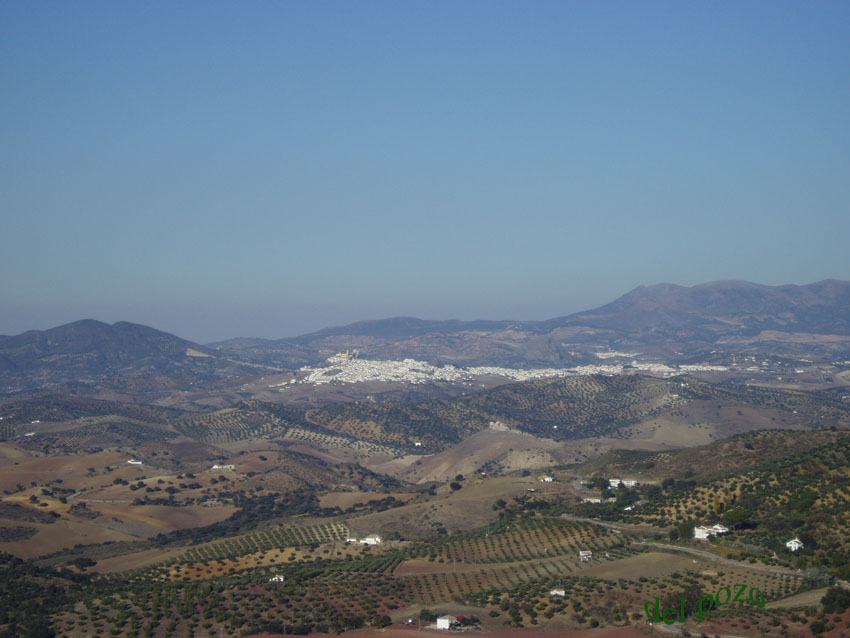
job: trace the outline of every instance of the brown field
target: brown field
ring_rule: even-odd
[[[143,568],[178,556],[186,550],[182,548],[165,549],[158,548],[112,557],[98,561],[96,566],[90,569],[93,571],[105,574],[116,573],[136,569]]]
[[[608,579],[626,578],[635,580],[641,576],[652,578],[660,578],[668,575],[673,572],[690,569],[702,569],[709,562],[702,559],[670,553],[656,552],[648,552],[613,561],[595,565],[583,571],[584,575]]]
[[[101,452],[93,454],[26,458],[10,463],[4,463],[0,470],[0,490],[13,490],[19,483],[29,487],[33,481],[39,485],[45,485],[54,479],[61,478],[65,487],[77,489],[103,483],[107,466],[126,468],[135,476],[146,473],[140,466],[127,466],[128,455],[115,452]],[[122,475],[116,472],[110,473],[110,479]],[[88,471],[90,467],[95,469],[95,473],[92,477]]]
[[[413,492],[385,493],[373,492],[331,492],[320,497],[319,501],[321,506],[330,508],[337,507],[344,509],[359,504],[367,503],[371,501],[381,500],[388,497],[392,497],[400,501],[407,501],[416,496],[417,494]]]
[[[826,593],[828,588],[822,588],[805,592],[767,603],[764,607],[769,608],[786,608],[812,605],[813,606],[819,605],[821,599]]]
[[[129,503],[109,503],[87,502],[88,510],[101,514],[95,518],[80,517],[68,512],[72,504],[63,504],[54,499],[43,499],[47,507],[37,509],[45,512],[54,511],[60,514],[60,518],[50,524],[0,519],[0,525],[13,527],[19,525],[32,526],[39,532],[32,537],[24,540],[0,543],[0,549],[23,558],[30,558],[50,553],[79,544],[101,543],[108,541],[133,541],[180,529],[199,527],[226,519],[237,509],[231,505],[208,507],[197,505],[181,507],[157,506],[134,506]],[[18,494],[5,498],[4,502],[15,502],[29,507],[24,498]]]
[[[526,495],[529,487],[542,492],[546,490],[564,490],[563,483],[543,484],[534,476],[524,478],[512,477],[496,477],[483,482],[472,476],[463,481],[463,488],[453,493],[448,486],[441,487],[436,496],[423,503],[412,503],[383,512],[374,513],[350,519],[346,521],[355,535],[365,535],[384,528],[398,529],[407,539],[427,536],[435,523],[441,523],[449,531],[472,529],[485,525],[497,518],[497,513],[492,506],[500,498],[509,501],[515,496]]]

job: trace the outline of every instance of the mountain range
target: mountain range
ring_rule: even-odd
[[[321,362],[336,352],[356,349],[361,357],[390,359],[411,358],[460,365],[498,365],[514,367],[567,366],[599,361],[597,354],[606,351],[632,352],[660,360],[683,362],[715,360],[729,355],[768,352],[775,355],[804,355],[825,361],[850,359],[850,281],[827,280],[807,285],[769,286],[740,281],[713,282],[690,287],[667,284],[638,287],[615,301],[595,309],[544,321],[437,321],[403,317],[359,322],[297,337],[275,340],[247,338],[233,339],[204,346],[149,327],[122,321],[111,325],[89,319],[42,331],[33,330],[14,336],[0,336],[0,395],[19,396],[37,392],[86,394],[123,393],[139,397],[225,382],[236,378]]]

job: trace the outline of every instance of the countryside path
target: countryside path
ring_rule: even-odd
[[[649,623],[653,628],[663,633],[669,633],[681,635],[684,633],[685,629],[681,623],[677,623],[673,625],[666,625],[662,623]],[[752,638],[750,637],[728,635],[713,634],[714,638]],[[691,636],[694,633],[689,632]]]

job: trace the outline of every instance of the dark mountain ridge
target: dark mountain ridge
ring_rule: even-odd
[[[216,344],[219,350],[268,364],[297,365],[319,361],[340,350],[357,349],[365,356],[380,358],[415,358],[467,365],[493,364],[520,367],[531,365],[571,365],[595,361],[594,352],[600,349],[636,349],[664,358],[680,350],[692,356],[708,353],[722,343],[751,339],[767,331],[821,335],[850,336],[850,281],[826,280],[806,285],[769,286],[743,281],[717,281],[689,287],[666,283],[639,287],[599,308],[543,321],[436,321],[405,317],[359,322],[345,326],[334,327],[293,338],[251,343],[250,347],[233,340]],[[850,352],[850,344],[839,339],[837,346],[818,345],[821,356]],[[784,353],[812,351],[812,343],[805,346],[784,344],[778,348]],[[774,342],[783,340],[781,335],[768,335]]]
[[[135,391],[154,392],[158,389],[171,391],[190,385],[196,380],[209,380],[249,374],[255,369],[248,364],[234,363],[218,351],[143,325],[122,321],[111,325],[90,318],[43,331],[33,330],[14,336],[0,338],[0,393],[9,395],[46,390],[86,394],[91,392],[132,387]]]

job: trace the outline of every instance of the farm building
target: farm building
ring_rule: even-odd
[[[565,597],[566,595],[565,590],[563,589],[554,589],[549,592],[550,596],[555,597]]]
[[[707,540],[710,536],[724,534],[729,532],[728,528],[720,524],[716,524],[712,526],[706,526],[704,525],[695,527],[693,533],[694,538],[700,540]]]
[[[800,538],[795,538],[790,540],[786,542],[786,546],[790,551],[795,552],[804,547],[803,543],[798,539]]]
[[[587,562],[591,560],[592,558],[592,551],[588,550],[581,550],[583,551],[579,551],[579,557],[581,562]]]
[[[540,482],[549,483],[550,483],[554,482],[554,478],[551,476],[545,476],[540,479]]]
[[[371,545],[378,545],[383,541],[382,537],[376,534],[372,534],[360,540],[360,543]]]
[[[609,484],[610,488],[615,489],[622,485],[626,487],[634,487],[639,485],[638,481],[631,479],[627,479],[613,478],[609,480]]]
[[[436,622],[437,626],[437,629],[445,630],[449,630],[453,624],[457,624],[457,617],[453,616],[446,615],[438,617]]]
[[[215,464],[210,468],[213,470],[236,470],[235,465],[231,464],[219,465],[220,464]]]
[[[131,459],[126,462],[129,464],[138,465],[142,465],[142,461],[134,459]]]
[[[282,575],[276,575],[269,579],[269,582],[285,582],[285,577]]]

